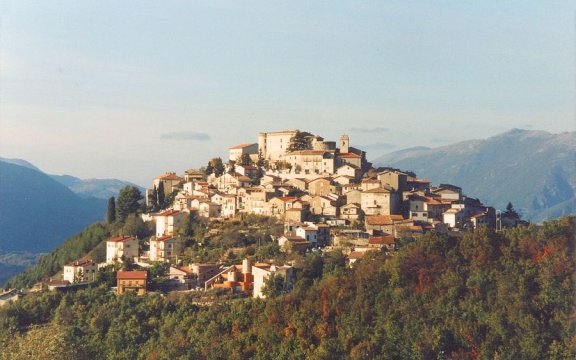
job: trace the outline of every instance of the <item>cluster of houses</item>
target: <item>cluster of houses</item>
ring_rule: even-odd
[[[180,221],[170,221],[166,219],[179,219],[180,212],[170,210],[155,216],[156,226],[156,235],[149,240],[150,246],[149,251],[142,251],[138,237],[127,235],[123,235],[110,238],[106,240],[106,261],[102,263],[97,263],[87,258],[74,261],[64,266],[62,279],[52,280],[46,284],[49,289],[67,288],[73,285],[83,285],[94,281],[96,274],[99,270],[108,266],[127,261],[138,265],[143,268],[150,267],[152,262],[174,262],[177,257],[182,255],[182,245],[178,238],[174,235],[180,225]],[[292,266],[278,266],[267,263],[258,263],[252,264],[250,260],[244,259],[241,265],[224,266],[220,264],[198,264],[192,263],[187,266],[171,265],[168,272],[170,289],[183,291],[197,289],[223,288],[234,292],[257,297],[264,297],[262,290],[266,280],[272,274],[282,276],[288,290],[293,278]],[[141,296],[147,292],[150,281],[147,271],[116,271],[117,282],[116,293],[134,292]]]
[[[328,245],[329,239],[314,239],[313,231],[320,232],[325,224],[349,225],[354,223],[364,225],[369,235],[391,235],[395,237],[410,236],[432,230],[440,231],[461,230],[485,225],[495,227],[496,215],[494,208],[483,205],[479,200],[462,195],[462,188],[449,184],[431,185],[429,180],[416,178],[415,174],[389,168],[376,171],[366,159],[366,152],[349,146],[349,136],[341,135],[338,148],[336,143],[306,132],[300,133],[307,141],[308,150],[288,151],[291,140],[299,130],[258,133],[258,143],[237,145],[229,148],[229,161],[227,171],[219,176],[211,174],[207,177],[194,170],[186,171],[182,177],[170,172],[156,178],[153,184],[155,188],[162,188],[166,196],[174,193],[174,201],[170,209],[159,213],[146,215],[146,219],[162,218],[168,228],[177,224],[185,213],[195,212],[200,217],[229,219],[243,213],[278,217],[291,225],[287,225],[287,234],[280,242],[307,242],[309,246]],[[246,154],[255,162],[265,159],[266,169],[259,169],[254,165],[235,165]],[[149,189],[147,198],[153,192]]]
[[[174,199],[167,209],[142,215],[145,221],[156,221],[156,233],[149,241],[149,251],[141,252],[137,238],[126,235],[109,239],[106,243],[106,263],[96,264],[89,259],[76,261],[64,267],[62,285],[93,281],[99,267],[129,259],[144,266],[155,261],[175,263],[184,250],[176,231],[183,225],[184,214],[189,213],[208,219],[230,219],[242,214],[252,214],[276,217],[284,222],[284,235],[276,239],[282,250],[303,252],[321,248],[330,250],[336,247],[343,249],[351,264],[369,251],[377,250],[393,253],[397,239],[416,237],[428,231],[445,232],[472,229],[481,226],[496,227],[496,213],[494,208],[484,205],[477,199],[466,197],[458,186],[447,184],[432,186],[429,180],[417,178],[415,174],[391,168],[375,170],[368,161],[364,151],[351,147],[349,136],[342,135],[338,144],[313,134],[292,130],[258,133],[258,142],[229,147],[229,160],[226,171],[219,176],[188,170],[181,176],[169,171],[153,180],[153,189],[147,190],[146,202],[152,201],[152,194],[159,190],[164,191],[164,198]],[[258,297],[262,296],[262,286],[266,278],[277,272],[286,279],[292,278],[292,267],[263,263],[252,264],[247,259],[241,264],[225,267],[218,264],[191,264],[187,266],[172,266],[168,274],[175,288],[182,290],[204,288],[224,288]],[[146,271],[132,272],[118,271],[117,276],[117,292],[133,291],[144,294],[149,281]],[[305,139],[306,147],[292,152],[291,142],[295,136]],[[242,160],[247,157],[253,161],[249,166]]]

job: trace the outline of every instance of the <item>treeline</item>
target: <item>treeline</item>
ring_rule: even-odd
[[[393,257],[370,252],[351,269],[346,268],[341,254],[325,255],[313,254],[297,259],[297,281],[292,292],[263,300],[241,299],[224,301],[208,306],[199,306],[194,294],[136,297],[129,294],[117,297],[101,286],[72,293],[45,293],[27,296],[16,304],[0,308],[0,359],[35,358],[79,359],[94,358],[121,359],[404,359],[572,359],[576,357],[576,336],[574,320],[576,219],[566,217],[543,225],[512,229],[500,233],[478,230],[459,239],[431,234],[405,246]]]

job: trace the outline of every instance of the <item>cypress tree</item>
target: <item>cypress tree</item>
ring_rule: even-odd
[[[164,208],[165,204],[165,195],[164,184],[161,180],[160,182],[157,191],[157,204],[160,208]]]
[[[156,187],[156,185],[154,185],[152,193],[152,196],[150,205],[150,209],[153,211],[157,210],[158,206],[158,191]]]
[[[108,199],[108,205],[107,210],[106,221],[109,225],[110,224],[114,223],[116,220],[116,214],[115,197],[113,196]]]

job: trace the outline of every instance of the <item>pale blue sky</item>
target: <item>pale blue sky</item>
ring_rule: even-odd
[[[575,130],[575,3],[571,1],[479,1],[472,4],[461,1],[117,1],[14,1],[0,0],[0,156],[26,159],[49,173],[66,173],[81,177],[116,177],[147,185],[158,174],[204,165],[211,156],[226,156],[227,146],[256,141],[257,131],[300,128],[334,140],[348,132],[353,146],[366,147],[370,159],[393,150],[415,146],[438,146],[462,140],[488,137],[515,127],[559,132]]]

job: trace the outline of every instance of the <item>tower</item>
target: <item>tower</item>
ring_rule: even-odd
[[[345,134],[340,137],[340,153],[348,153],[349,151],[349,136]]]

